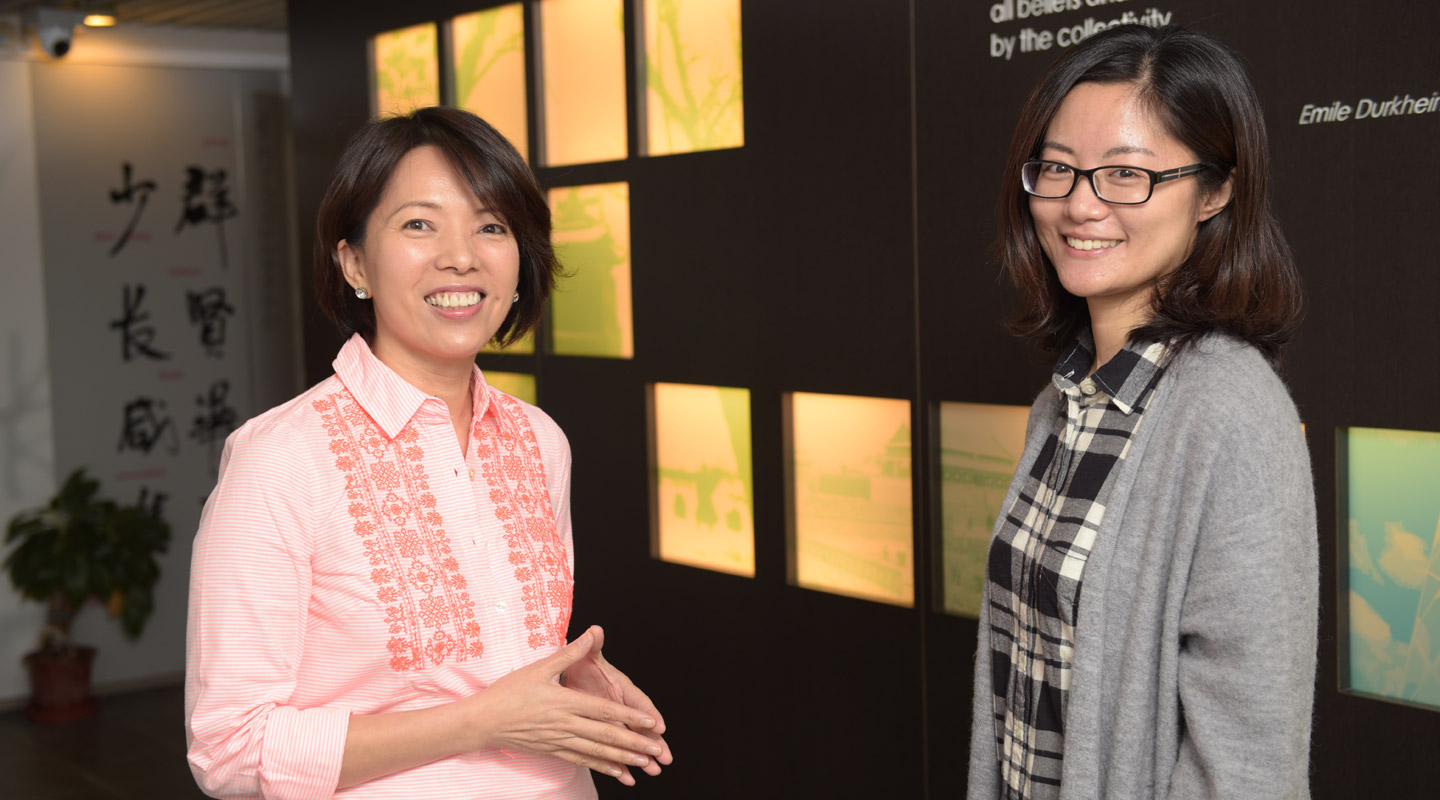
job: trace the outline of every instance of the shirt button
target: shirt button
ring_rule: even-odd
[[[1088,396],[1096,394],[1097,388],[1092,379],[1088,378],[1079,383],[1079,387],[1082,393]]]
[[[501,601],[503,602],[497,602],[494,606],[495,610],[502,612],[505,612],[508,608],[508,603]]]
[[[475,471],[472,467],[468,469],[469,478],[473,481],[475,478]]]

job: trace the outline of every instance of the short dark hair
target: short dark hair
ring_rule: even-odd
[[[1177,269],[1157,279],[1151,319],[1131,333],[1131,341],[1171,341],[1183,348],[1210,331],[1223,331],[1250,342],[1274,363],[1297,326],[1303,311],[1303,294],[1293,257],[1271,208],[1269,149],[1258,96],[1238,55],[1213,37],[1176,26],[1157,28],[1124,24],[1096,34],[1069,51],[1048,69],[1025,103],[1009,151],[997,216],[996,254],[1021,296],[1020,308],[1008,323],[1011,330],[1053,353],[1066,346],[1089,321],[1086,303],[1065,291],[1039,242],[1019,175],[1024,162],[1039,155],[1048,126],[1066,96],[1078,83],[1132,83],[1169,134],[1188,147],[1207,168],[1196,175],[1202,193],[1214,192],[1230,176],[1233,180],[1231,200],[1222,212],[1201,223],[1192,252]]]
[[[317,236],[313,254],[317,303],[346,336],[356,332],[371,340],[376,326],[373,303],[357,298],[343,276],[336,245],[343,239],[356,248],[363,247],[368,222],[400,160],[412,150],[424,146],[436,146],[477,197],[513,231],[519,249],[519,300],[515,302],[494,336],[502,347],[521,338],[536,328],[559,269],[551,240],[551,211],[531,171],[509,140],[478,116],[455,107],[434,106],[368,123],[351,137],[340,157],[317,215]]]

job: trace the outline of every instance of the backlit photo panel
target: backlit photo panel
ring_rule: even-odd
[[[541,42],[541,78],[544,89],[544,162],[549,166],[618,160],[628,157],[627,137],[624,18],[621,0],[547,0],[537,5]]]
[[[528,159],[527,92],[525,78],[525,30],[522,3],[511,4],[458,16],[450,21],[450,66],[455,104],[480,116],[510,140],[524,158]]]
[[[795,393],[788,397],[789,463],[794,579],[801,587],[909,607],[914,603],[910,404],[907,400],[819,394]]]
[[[754,486],[751,467],[750,392],[744,388],[658,383],[652,385],[654,482],[653,493],[657,556],[662,560],[751,577],[755,574],[754,539]]]
[[[635,350],[631,304],[630,235],[628,184],[624,182],[552,189],[549,193],[553,222],[553,239],[558,257],[566,273],[550,298],[553,353],[561,355],[632,358]]]
[[[1440,710],[1440,433],[1368,428],[1351,428],[1340,431],[1342,517],[1339,528],[1347,538],[1348,619],[1343,617],[1342,654],[1348,649],[1348,668],[1341,669],[1344,686],[1354,692]]]
[[[1021,406],[944,402],[939,404],[939,492],[941,512],[942,604],[945,612],[973,618],[978,617],[982,599],[989,540],[1022,451],[1029,408]]]
[[[645,155],[660,155],[739,147],[744,145],[744,111],[739,0],[644,0]]]
[[[530,374],[495,370],[488,370],[483,373],[486,382],[491,386],[503,392],[533,405],[537,403],[538,395],[536,377]]]
[[[373,110],[375,117],[403,115],[416,109],[440,103],[437,28],[434,23],[424,23],[378,34],[370,41]]]

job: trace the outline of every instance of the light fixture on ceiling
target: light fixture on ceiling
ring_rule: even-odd
[[[117,21],[115,4],[109,3],[83,3],[82,10],[85,15],[82,24],[88,27],[110,27],[116,25]]]

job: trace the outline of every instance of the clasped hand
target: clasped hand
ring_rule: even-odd
[[[527,753],[555,757],[612,776],[628,787],[636,783],[628,768],[634,766],[653,776],[672,761],[670,750],[664,739],[665,723],[652,701],[602,655],[603,629],[596,625],[552,655],[503,678],[475,697],[484,699],[491,708],[487,715],[493,722],[491,744]]]

